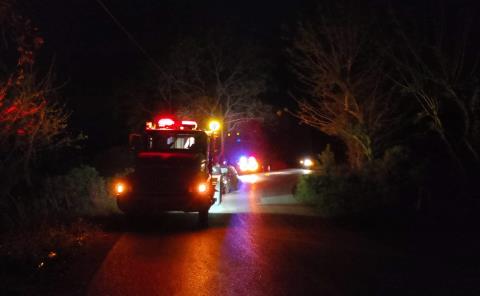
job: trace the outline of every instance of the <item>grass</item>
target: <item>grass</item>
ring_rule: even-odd
[[[57,294],[51,291],[58,289],[61,279],[67,277],[71,263],[89,252],[91,245],[101,240],[106,234],[99,225],[84,219],[76,219],[68,223],[56,224],[43,224],[34,229],[22,229],[2,236],[0,244],[0,277],[3,283],[2,288],[4,295],[22,295]],[[85,281],[75,280],[76,285],[86,284]],[[76,290],[69,287],[69,291]],[[78,274],[82,271],[73,271]]]

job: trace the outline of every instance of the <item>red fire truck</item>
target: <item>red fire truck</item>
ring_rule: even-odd
[[[188,120],[174,120],[170,118],[159,118],[152,122],[147,122],[145,130],[140,133],[130,134],[130,146],[135,156],[135,163],[134,172],[115,183],[115,189],[117,202],[120,209],[127,214],[140,215],[166,211],[174,211],[197,212],[200,224],[206,224],[208,220],[208,212],[212,204],[214,204],[215,182],[212,178],[212,154],[209,134],[205,131],[199,130],[196,122]]]

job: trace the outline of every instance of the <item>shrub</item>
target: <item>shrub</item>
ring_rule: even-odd
[[[111,213],[116,211],[116,206],[115,201],[110,195],[106,181],[98,173],[95,168],[87,166],[81,166],[72,170],[64,176],[49,177],[45,180],[45,199],[48,204],[48,208],[52,211],[61,215],[65,214],[69,216],[106,214]]]
[[[333,174],[336,166],[335,156],[331,148],[330,144],[327,144],[325,148],[321,153],[318,158],[319,160],[319,169],[320,173],[325,174]]]
[[[321,171],[311,175],[306,175],[301,178],[296,188],[295,197],[302,202],[313,205],[317,208],[320,214],[325,217],[337,217],[360,216],[383,213],[391,211],[402,211],[408,208],[413,202],[412,196],[416,194],[415,175],[408,166],[408,155],[404,149],[396,147],[385,153],[384,157],[365,166],[362,170],[343,172],[339,169],[333,170],[332,169]]]
[[[67,222],[75,218],[83,216],[88,216],[107,215],[118,211],[115,200],[112,195],[109,189],[112,181],[102,178],[94,167],[87,166],[82,166],[72,169],[64,175],[50,176],[39,178],[34,185],[11,194],[7,198],[0,200],[0,217],[1,227],[0,231],[7,231],[10,229],[14,229],[19,226],[34,228],[39,221],[45,222],[45,220]]]

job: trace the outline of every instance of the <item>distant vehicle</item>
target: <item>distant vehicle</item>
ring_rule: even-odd
[[[313,158],[307,157],[300,159],[299,163],[301,166],[302,167],[306,169],[310,169],[315,168],[313,167],[317,165],[316,164]]]
[[[264,171],[268,171],[266,147],[266,137],[261,123],[255,120],[250,120],[236,126],[235,129],[228,132],[226,134],[224,146],[224,157],[228,164],[233,165],[239,174],[249,174]]]
[[[234,166],[230,165],[226,165],[228,166],[222,167],[222,170],[224,170],[224,176],[222,190],[223,193],[229,193],[238,190],[239,186],[239,182],[238,173]]]
[[[135,163],[134,172],[116,183],[115,187],[117,202],[120,209],[127,214],[142,215],[146,213],[153,213],[161,211],[174,211],[199,212],[199,222],[205,224],[208,220],[208,212],[211,206],[215,201],[214,194],[216,185],[212,177],[212,154],[209,143],[210,138],[206,131],[197,130],[197,124],[193,121],[175,121],[169,118],[162,118],[154,122],[148,122],[144,131],[140,133],[130,135],[130,146],[135,155]]]
[[[238,174],[234,166],[230,165],[221,165],[217,164],[216,166],[213,166],[212,175],[216,177],[219,181],[219,189],[222,195],[238,190],[239,185],[239,181]],[[221,203],[221,199],[217,202]]]
[[[252,156],[248,156],[242,155],[239,159],[237,163],[237,166],[241,174],[255,173],[261,171],[261,167],[256,157]]]

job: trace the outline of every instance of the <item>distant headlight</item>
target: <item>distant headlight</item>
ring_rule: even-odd
[[[256,157],[250,156],[248,159],[248,167],[249,171],[254,172],[258,170],[259,166],[259,165],[256,159],[254,158]]]
[[[244,172],[248,170],[248,160],[246,156],[242,156],[242,158],[241,156],[238,163],[240,171]]]
[[[309,168],[313,166],[314,164],[314,163],[310,158],[306,158],[300,161],[300,162],[304,167]]]
[[[241,156],[238,163],[240,171],[245,172],[254,172],[258,170],[259,166],[258,162],[255,157],[251,156],[247,158],[246,156]]]

